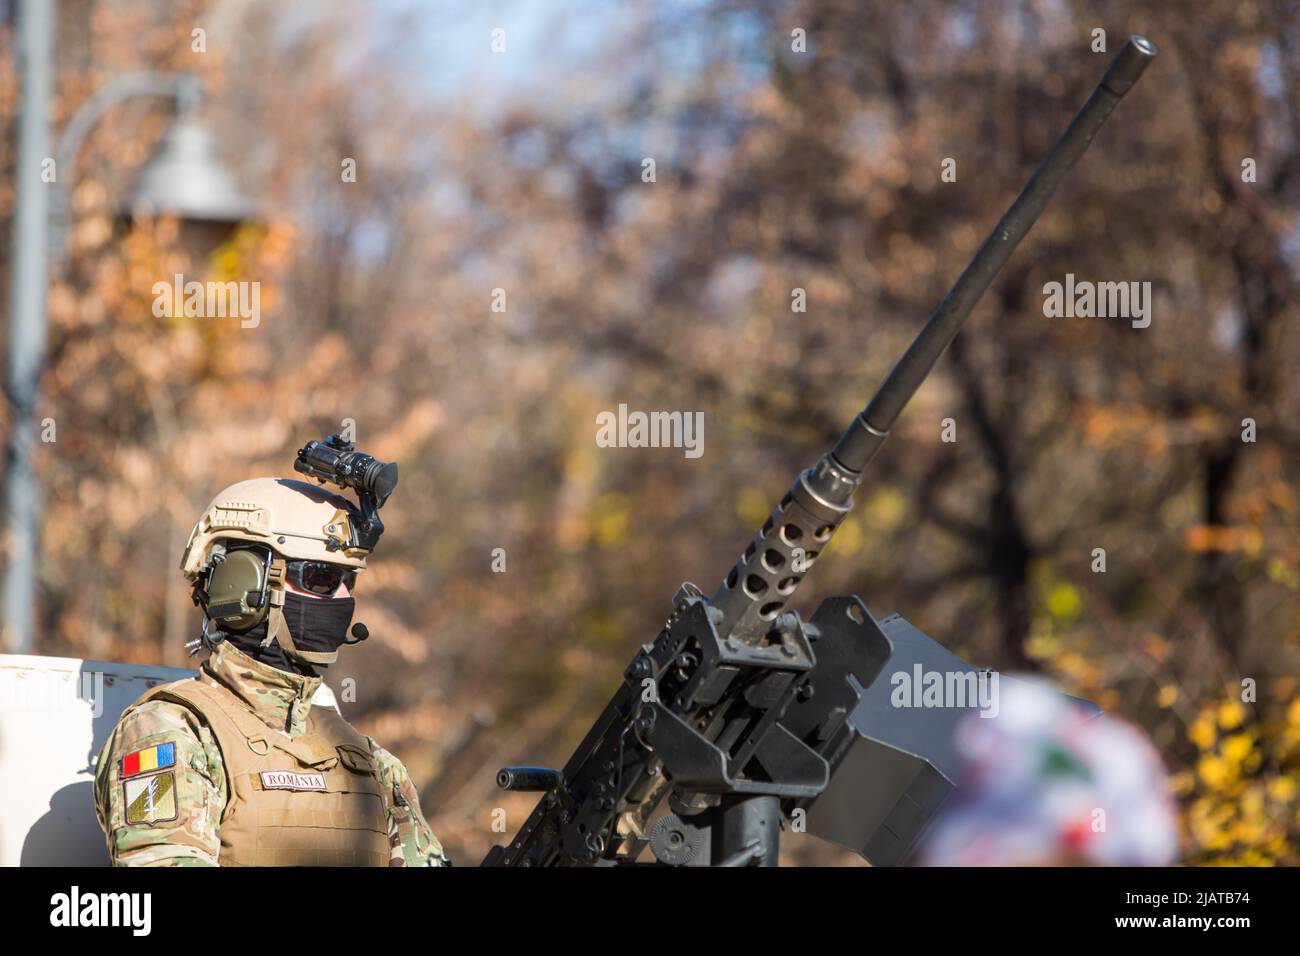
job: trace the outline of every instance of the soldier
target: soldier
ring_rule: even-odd
[[[193,529],[181,566],[205,615],[202,643],[212,651],[197,677],[152,688],[123,713],[100,754],[95,781],[96,809],[113,865],[240,866],[293,865],[390,866],[441,866],[449,863],[421,811],[417,791],[401,761],[349,725],[333,706],[322,705],[320,668],[336,661],[340,645],[365,639],[363,625],[346,634],[354,609],[352,589],[382,529],[374,498],[359,490],[362,507],[319,486],[297,480],[264,478],[237,483],[219,494]]]

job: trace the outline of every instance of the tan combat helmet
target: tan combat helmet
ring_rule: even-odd
[[[266,645],[275,639],[288,656],[310,664],[332,664],[338,652],[305,651],[297,649],[283,615],[286,560],[322,561],[363,570],[371,550],[358,544],[358,530],[365,520],[361,510],[349,500],[320,486],[292,479],[262,478],[235,483],[218,494],[195,525],[181,561],[181,571],[195,584],[196,602],[201,594],[209,623],[240,632],[267,620]],[[226,550],[225,541],[252,542],[271,550]],[[212,645],[221,638],[210,634],[205,622],[204,637],[192,645]]]
[[[286,558],[325,561],[364,570],[370,550],[357,545],[353,526],[361,520],[357,506],[340,495],[314,484],[292,479],[258,478],[237,483],[225,489],[216,496],[193,529],[181,561],[181,570],[190,579],[196,578],[209,562],[212,542],[221,539],[237,539],[267,545]]]

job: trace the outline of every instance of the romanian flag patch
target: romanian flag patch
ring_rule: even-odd
[[[122,761],[121,778],[126,778],[172,767],[175,763],[175,743],[168,742],[126,755]]]

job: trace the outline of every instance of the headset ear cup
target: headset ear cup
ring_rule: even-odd
[[[263,557],[253,550],[241,549],[228,552],[223,561],[213,567],[208,580],[206,610],[207,616],[222,628],[238,632],[247,630],[261,623],[267,617],[269,600],[265,600],[267,567]]]

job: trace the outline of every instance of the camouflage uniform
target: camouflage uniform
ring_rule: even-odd
[[[189,707],[169,701],[151,699],[125,714],[105,744],[99,756],[95,782],[96,809],[113,865],[220,866],[220,830],[229,797],[227,775],[222,753],[210,723]],[[322,679],[292,674],[254,660],[226,642],[220,645],[201,669],[198,680],[231,696],[272,730],[284,732],[292,739],[304,736],[312,699]],[[442,866],[449,862],[420,809],[418,795],[403,764],[368,737],[364,737],[378,770],[387,824],[390,866]],[[136,759],[140,753],[159,755],[175,773],[124,778],[124,761]],[[152,777],[172,777],[158,795],[168,810],[154,813],[155,786],[148,795],[150,813],[142,813],[130,786],[150,781]]]

